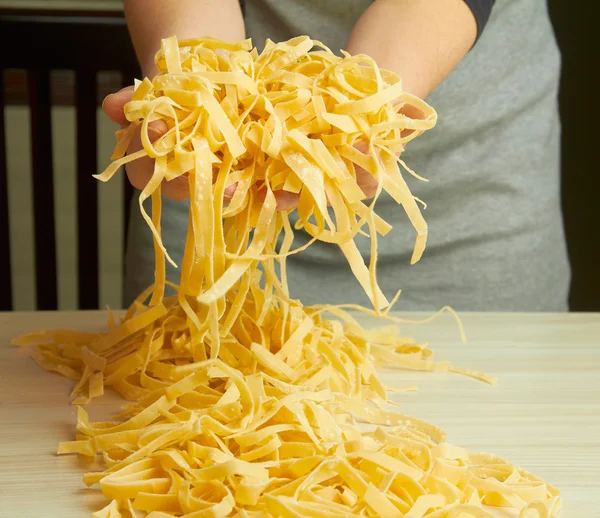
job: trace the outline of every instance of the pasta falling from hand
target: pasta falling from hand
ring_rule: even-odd
[[[493,378],[434,360],[430,348],[398,334],[397,327],[366,330],[344,309],[329,305],[306,307],[289,296],[285,260],[318,240],[337,245],[371,301],[376,315],[394,320],[376,277],[377,235],[385,235],[391,227],[374,213],[377,199],[384,191],[403,207],[416,232],[413,263],[421,258],[428,228],[402,174],[400,155],[407,143],[435,125],[437,115],[429,105],[403,91],[400,79],[365,56],[335,55],[321,44],[304,36],[280,43],[268,42],[260,54],[246,41],[232,44],[209,38],[178,42],[174,37],[164,40],[156,59],[158,76],[139,82],[125,112],[131,126],[120,132],[112,163],[98,178],[107,182],[122,165],[147,155],[155,160],[153,176],[140,195],[140,209],[154,236],[156,259],[155,284],[139,296],[117,325],[111,314],[107,333],[86,333],[64,330],[41,331],[15,339],[17,345],[36,345],[35,360],[44,368],[74,379],[73,403],[84,404],[110,387],[130,401],[116,422],[90,423],[86,412],[79,408],[77,440],[60,444],[58,453],[77,453],[92,459],[101,453],[106,469],[84,475],[86,485],[99,484],[110,503],[94,517],[146,516],[150,518],[352,516],[467,518],[492,517],[490,506],[517,508],[521,518],[554,518],[561,504],[557,490],[533,475],[489,454],[473,454],[445,443],[444,432],[432,425],[385,409],[387,394],[376,373],[377,362],[401,369],[458,372],[492,383]],[[190,215],[177,295],[165,296],[167,252],[161,238],[161,184],[186,175],[190,192]],[[289,211],[276,211],[278,190],[298,194],[297,221],[291,224]],[[372,200],[367,200],[355,181],[358,169],[372,175],[378,187]],[[370,264],[365,264],[353,240],[359,232],[371,239]],[[141,130],[143,150],[125,157],[125,151],[138,126]],[[293,250],[294,227],[304,229],[313,239]],[[148,124],[161,120],[167,132],[151,143]],[[401,113],[403,104],[420,109],[424,118],[413,119]],[[223,200],[226,188],[236,187],[228,205]],[[151,197],[152,213],[146,214],[143,202]]]

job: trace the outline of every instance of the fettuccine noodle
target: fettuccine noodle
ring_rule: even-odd
[[[403,91],[400,79],[365,56],[335,55],[319,43],[303,36],[281,43],[268,42],[260,55],[248,41],[231,44],[208,38],[178,42],[174,37],[164,40],[156,59],[159,75],[136,83],[135,94],[124,110],[130,126],[119,133],[112,164],[97,178],[107,182],[121,166],[146,155],[155,159],[154,174],[140,196],[140,209],[154,236],[156,256],[155,284],[137,299],[118,323],[110,314],[108,332],[88,333],[58,329],[33,333],[14,340],[18,345],[36,345],[34,359],[44,368],[75,380],[73,404],[84,405],[110,387],[130,402],[114,422],[91,423],[85,410],[79,406],[76,440],[60,444],[58,453],[77,453],[91,459],[101,456],[105,470],[84,475],[87,486],[98,484],[111,503],[93,515],[99,518],[184,516],[188,518],[337,517],[356,516],[456,518],[493,517],[491,506],[517,509],[521,518],[556,517],[561,503],[555,488],[529,473],[489,454],[473,454],[445,442],[445,433],[433,425],[386,409],[387,393],[376,374],[376,364],[410,370],[459,372],[491,383],[493,378],[434,360],[430,348],[400,335],[395,326],[366,331],[340,306],[304,306],[289,296],[285,259],[309,245],[293,249],[293,227],[304,229],[313,239],[337,245],[372,303],[373,313],[393,321],[388,312],[391,306],[376,281],[377,234],[384,235],[391,229],[373,210],[383,190],[402,205],[416,232],[413,262],[421,258],[428,228],[402,174],[399,156],[408,142],[436,124],[436,112],[427,104]],[[168,252],[161,243],[161,182],[188,177],[191,205],[180,281],[174,296],[165,296]],[[295,224],[288,211],[275,210],[279,190],[300,194]],[[357,167],[375,176],[379,188],[370,202],[355,182]],[[371,238],[370,264],[365,264],[353,239],[359,232]],[[149,123],[163,120],[168,130],[152,143]],[[141,130],[143,151],[125,154],[137,128]],[[413,119],[401,113],[403,104],[420,109],[424,118]],[[235,192],[227,205],[223,201],[225,189],[235,184]],[[152,200],[152,214],[146,214],[142,201]]]

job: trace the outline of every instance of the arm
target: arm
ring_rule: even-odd
[[[124,5],[127,22],[133,43],[144,74],[151,77],[156,73],[154,62],[155,53],[159,50],[162,38],[176,35],[178,39],[195,38],[201,36],[212,36],[228,41],[237,41],[245,39],[245,30],[243,18],[238,0],[125,0]]]
[[[467,53],[475,41],[477,34],[477,24],[473,13],[464,0],[376,0],[361,16],[354,27],[347,46],[347,51],[352,54],[367,54],[375,60],[381,68],[390,70],[400,75],[405,90],[421,98],[426,98],[441,81],[446,77]]]
[[[477,23],[472,11],[463,0],[377,0],[363,13],[353,28],[347,46],[349,54],[366,54],[375,60],[379,67],[395,72],[400,76],[404,90],[423,99],[447,76],[471,48],[477,37]],[[357,168],[357,181],[368,198],[373,196],[378,188],[374,176]],[[412,118],[421,118],[423,114],[420,109],[407,105],[401,111]]]
[[[238,0],[125,0],[124,4],[126,17],[131,37],[144,75],[152,78],[156,73],[154,57],[161,44],[161,39],[175,35],[181,39],[211,36],[230,41],[237,41],[245,39],[245,29],[242,15]],[[108,116],[123,127],[127,125],[123,110],[125,104],[130,101],[134,89],[130,87],[108,96],[103,103],[103,109]],[[126,165],[127,174],[132,184],[139,189],[143,189],[152,175],[154,163],[150,158],[145,157]],[[187,178],[181,177],[163,184],[163,195],[175,199],[185,199],[189,193]],[[134,137],[127,152],[132,153],[142,148],[139,131]],[[152,123],[155,138],[167,129],[164,124],[159,121]]]

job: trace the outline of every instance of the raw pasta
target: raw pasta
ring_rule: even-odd
[[[156,282],[136,300],[117,324],[109,313],[109,331],[95,334],[64,330],[39,331],[15,340],[18,345],[36,345],[34,359],[44,368],[75,380],[73,404],[83,405],[110,387],[129,401],[116,421],[91,423],[85,410],[79,406],[76,440],[60,444],[58,452],[102,458],[106,469],[83,476],[87,486],[98,484],[111,503],[93,515],[99,518],[131,517],[340,517],[353,516],[490,518],[489,506],[517,508],[521,518],[555,517],[561,504],[555,488],[529,473],[489,454],[473,454],[445,442],[445,433],[433,425],[386,409],[387,393],[375,372],[378,362],[399,369],[458,372],[492,383],[493,378],[434,361],[431,349],[399,334],[396,326],[366,330],[344,308],[327,305],[308,307],[289,297],[285,260],[317,240],[337,244],[372,302],[374,314],[393,321],[388,312],[391,305],[376,282],[377,234],[384,235],[391,229],[373,210],[382,190],[402,205],[417,234],[412,262],[421,258],[428,231],[420,210],[401,173],[400,154],[408,142],[436,124],[436,113],[427,104],[403,91],[400,79],[365,56],[335,55],[319,43],[304,36],[280,43],[269,42],[259,55],[248,40],[232,44],[209,38],[178,42],[174,37],[164,40],[156,59],[159,75],[138,83],[125,113],[131,125],[119,133],[112,164],[97,178],[107,182],[122,165],[146,155],[155,159],[154,175],[140,195],[140,209],[155,237]],[[183,175],[188,177],[191,203],[185,250],[176,295],[166,297],[165,258],[171,262],[161,236],[161,184]],[[293,249],[293,225],[288,211],[276,211],[277,190],[299,193],[296,226],[313,237],[309,244]],[[369,202],[355,183],[357,167],[377,178],[378,191]],[[371,238],[371,262],[366,266],[352,238],[362,232]],[[137,127],[141,129],[143,151],[124,155]],[[168,131],[151,143],[148,123],[163,120]],[[422,120],[401,114],[404,103],[422,110]],[[226,187],[237,186],[229,204],[222,201]],[[152,214],[146,214],[142,201],[152,200]]]

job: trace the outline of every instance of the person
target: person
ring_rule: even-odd
[[[414,234],[401,207],[384,195],[378,200],[376,210],[394,229],[379,241],[378,280],[387,296],[402,288],[397,310],[433,310],[447,304],[458,310],[519,311],[566,311],[570,276],[560,206],[559,142],[560,130],[557,103],[560,57],[544,0],[327,0],[246,0],[244,16],[238,0],[125,0],[125,12],[132,39],[145,77],[155,75],[154,57],[162,38],[175,34],[179,39],[209,35],[234,42],[249,36],[259,49],[267,38],[278,42],[304,33],[328,46],[335,52],[343,48],[352,54],[364,53],[402,78],[404,89],[428,101],[440,115],[437,127],[409,143],[402,159],[431,182],[408,181],[415,195],[429,203],[424,215],[429,225],[428,247],[419,264],[409,265]],[[357,303],[369,306],[369,302],[336,246],[319,242],[287,260],[291,295],[306,303]],[[133,204],[126,261],[126,296],[129,301],[153,282],[153,251],[152,236]],[[185,182],[165,184],[162,192],[173,200],[165,200],[162,226],[165,245],[177,262],[181,260],[189,207]],[[124,123],[123,106],[131,98],[131,88],[108,96],[103,109],[113,120]],[[134,186],[141,189],[153,170],[150,158],[131,163],[127,173]],[[367,261],[369,249],[365,239],[358,244]],[[168,271],[170,280],[177,282],[177,270]],[[306,236],[298,235],[299,244]]]

